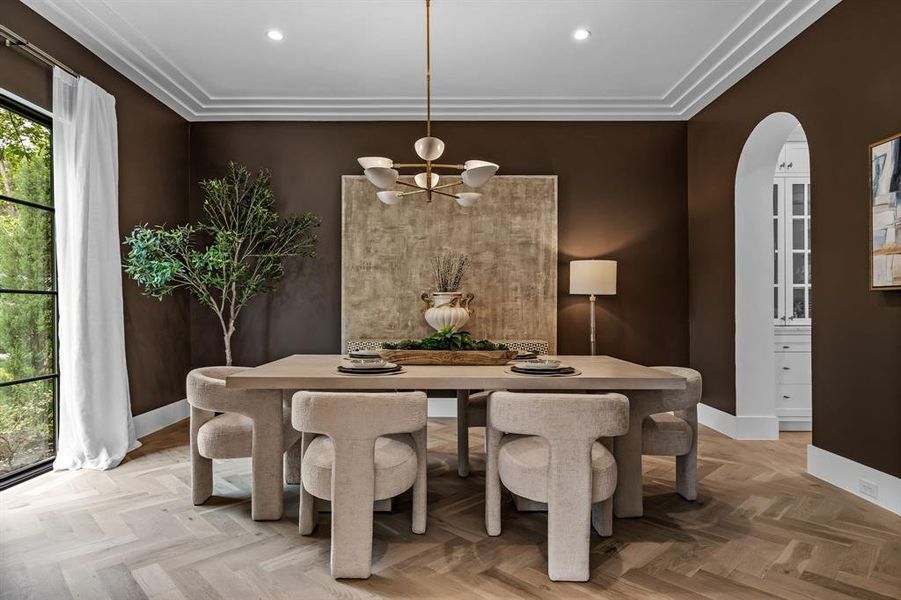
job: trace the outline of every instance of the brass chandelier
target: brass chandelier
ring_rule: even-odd
[[[426,0],[426,85],[427,91],[426,136],[417,140],[414,144],[414,151],[425,163],[394,163],[391,158],[370,156],[357,159],[367,179],[381,191],[377,192],[378,199],[387,205],[393,205],[402,197],[424,194],[427,202],[431,202],[434,195],[452,198],[462,207],[472,206],[479,200],[482,194],[470,191],[452,193],[450,189],[462,184],[471,188],[479,188],[489,181],[499,168],[497,164],[481,160],[469,160],[462,164],[447,164],[434,162],[441,157],[446,145],[441,139],[432,136],[431,125],[431,81],[430,58],[430,0]],[[462,181],[440,184],[441,178],[436,169],[461,170]],[[425,169],[413,176],[414,184],[400,180],[398,169]],[[411,189],[403,192],[393,189],[397,184]]]

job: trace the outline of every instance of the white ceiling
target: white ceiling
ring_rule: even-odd
[[[686,120],[835,5],[840,0],[432,0],[433,118],[463,120]],[[419,120],[424,114],[424,0],[22,0],[131,79],[189,120]],[[580,26],[593,32],[588,41],[574,42],[571,33]],[[285,33],[283,42],[273,43],[264,34],[273,27]]]

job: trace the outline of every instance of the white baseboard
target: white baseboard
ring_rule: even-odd
[[[734,439],[747,440],[779,440],[779,419],[774,416],[736,416],[704,404],[698,404],[698,419],[700,423]]]
[[[189,416],[189,406],[186,399],[182,399],[169,404],[136,416],[133,419],[136,435],[139,439],[186,418]]]
[[[809,418],[787,417],[779,417],[779,431],[812,431],[812,420]]]
[[[812,417],[810,408],[778,408],[775,410],[779,423],[779,431],[812,431]]]
[[[877,505],[896,514],[901,516],[901,479],[812,445],[808,445],[807,458],[807,470],[809,474]],[[875,496],[863,492],[868,484],[871,488],[875,487]]]
[[[430,397],[428,400],[428,417],[457,417],[457,409],[456,404],[458,400],[454,397]]]

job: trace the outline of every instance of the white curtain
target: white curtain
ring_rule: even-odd
[[[128,451],[137,447],[131,413],[125,356],[120,247],[118,221],[118,164],[117,127],[114,97],[83,77],[76,78],[55,67],[53,82],[53,162],[57,268],[58,272],[60,405],[58,449],[53,469],[107,469],[117,466]]]

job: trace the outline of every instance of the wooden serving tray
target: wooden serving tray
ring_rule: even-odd
[[[471,366],[488,365],[504,365],[517,355],[517,350],[481,351],[467,351],[421,350],[396,350],[380,349],[380,355],[388,361],[401,365],[467,365]]]

